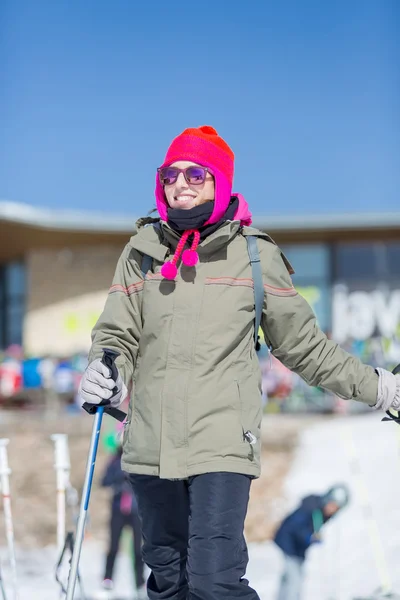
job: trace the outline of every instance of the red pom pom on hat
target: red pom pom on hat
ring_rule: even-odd
[[[203,125],[205,126],[200,126],[198,129],[201,131],[206,134],[213,135],[218,135],[218,133],[216,129],[211,126],[207,125]]]

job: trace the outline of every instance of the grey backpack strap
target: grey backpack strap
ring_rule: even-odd
[[[254,289],[255,315],[255,323],[254,338],[256,350],[259,350],[258,334],[261,321],[264,298],[264,288],[262,272],[256,236],[246,236],[248,253],[252,270],[252,274]]]
[[[153,259],[151,256],[144,254],[143,257],[141,267],[142,274],[144,279],[145,279],[147,272],[152,270],[152,265]],[[157,221],[150,224],[145,225],[145,227],[150,225],[155,229],[159,231],[161,230],[161,222]]]
[[[151,256],[147,255],[143,255],[141,267],[143,278],[145,278],[148,271],[152,269],[152,263],[153,259]]]

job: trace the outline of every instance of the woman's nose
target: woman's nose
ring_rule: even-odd
[[[176,185],[179,189],[183,189],[188,188],[188,185],[185,178],[183,172],[179,173],[176,183]]]

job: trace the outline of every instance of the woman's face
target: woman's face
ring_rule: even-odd
[[[164,191],[167,202],[171,208],[190,209],[201,204],[214,200],[215,196],[215,183],[214,178],[208,171],[204,182],[200,184],[188,184],[183,173],[180,173],[175,183],[164,186]],[[181,169],[185,169],[191,166],[202,166],[197,163],[189,161],[176,161],[171,166]]]

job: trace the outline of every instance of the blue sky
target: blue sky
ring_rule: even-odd
[[[396,0],[302,0],[204,1],[197,3],[121,0],[36,0],[1,0],[0,13],[0,199],[25,202],[35,206],[102,210],[143,215],[153,206],[154,173],[173,137],[189,126],[212,124],[225,138],[236,153],[235,190],[245,194],[255,215],[400,210],[400,35],[400,3]]]

